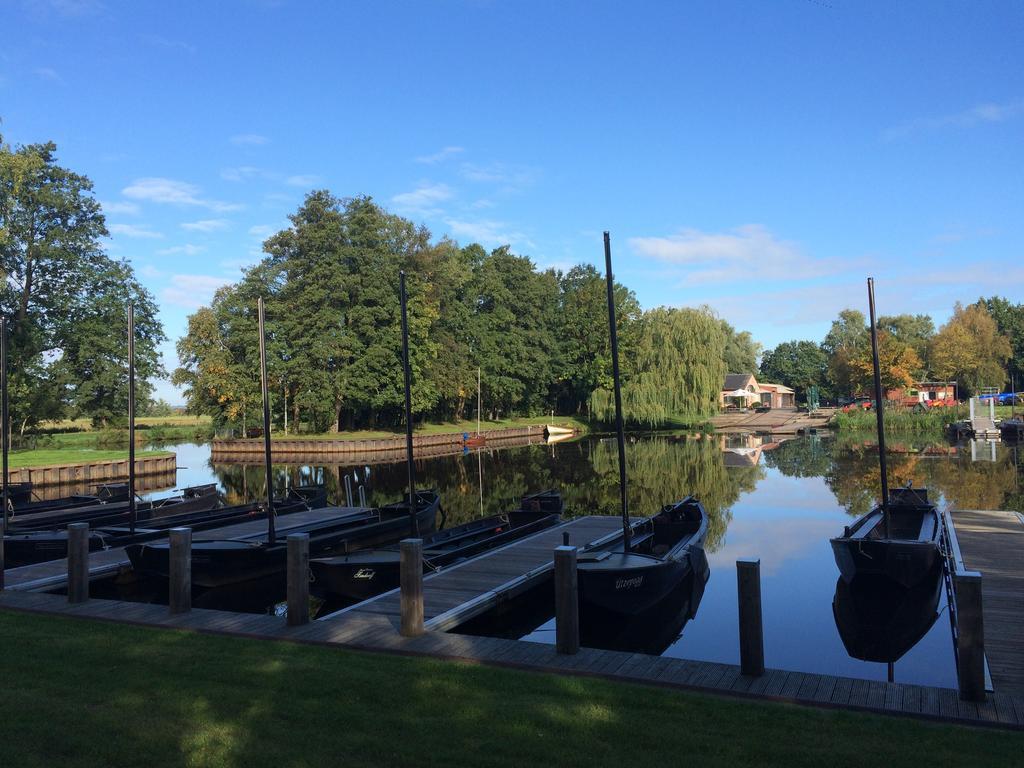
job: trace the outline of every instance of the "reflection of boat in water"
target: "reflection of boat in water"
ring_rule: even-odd
[[[710,573],[703,545],[707,530],[707,516],[701,504],[691,497],[664,508],[651,519],[642,522],[634,531],[628,550],[623,553],[621,537],[600,549],[582,551],[578,557],[578,572],[581,644],[590,647],[639,650],[666,645],[678,634],[684,623],[695,615]]]
[[[835,622],[844,646],[851,657],[870,662],[891,663],[900,659],[925,636],[938,617],[938,605],[943,583],[941,572],[937,570],[932,577],[910,588],[896,586],[886,578],[867,575],[859,576],[851,582],[838,578],[833,604]]]
[[[834,555],[843,579],[849,582],[859,575],[885,576],[898,585],[909,588],[933,578],[943,565],[939,544],[941,533],[941,521],[934,505],[929,502],[926,489],[905,488],[890,490],[887,515],[882,506],[877,507],[846,528],[843,535],[831,540]]]
[[[440,530],[423,538],[423,564],[425,573],[435,572],[545,529],[558,522],[563,506],[561,495],[555,490],[524,496],[519,507],[509,512],[478,519],[454,527]],[[328,597],[361,600],[399,586],[400,549],[393,546],[309,561],[314,593]]]

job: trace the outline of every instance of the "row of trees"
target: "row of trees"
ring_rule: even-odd
[[[399,270],[407,271],[414,412],[420,418],[457,420],[474,414],[479,370],[485,416],[529,415],[552,411],[585,415],[609,416],[611,376],[605,279],[593,266],[580,265],[564,273],[536,269],[531,260],[504,247],[487,252],[478,244],[462,247],[448,238],[434,243],[425,228],[384,210],[367,197],[340,200],[324,190],[310,193],[285,229],[265,241],[266,258],[189,318],[188,333],[177,343],[181,364],[172,379],[184,388],[191,411],[210,414],[219,423],[246,426],[259,406],[255,303],[261,295],[267,305],[268,363],[277,417],[319,432],[401,424],[402,392],[398,290]],[[655,426],[671,419],[700,420],[714,412],[726,367],[755,365],[758,349],[747,333],[738,333],[707,309],[656,309],[643,313],[632,291],[616,284],[615,293],[627,415],[632,422]]]
[[[12,430],[23,433],[43,420],[85,416],[100,424],[125,416],[127,407],[126,357],[127,347],[127,304],[134,301],[136,309],[138,392],[140,403],[146,403],[150,392],[149,378],[162,374],[156,347],[164,338],[152,296],[137,282],[130,264],[108,257],[99,240],[108,234],[100,206],[93,196],[89,179],[57,165],[53,142],[13,148],[0,139],[0,311],[9,323],[9,387]]]
[[[961,395],[977,394],[983,387],[1002,387],[1012,381],[1020,388],[1022,380],[1024,355],[1024,305],[1011,303],[1002,297],[991,297],[966,306],[956,303],[952,318],[937,331],[930,316],[904,314],[877,318],[881,381],[886,390],[903,389],[926,380],[957,381]],[[760,365],[761,377],[794,387],[800,400],[811,386],[817,386],[828,399],[869,392],[873,376],[869,328],[861,311],[847,309],[840,312],[823,341],[789,341],[765,352]]]

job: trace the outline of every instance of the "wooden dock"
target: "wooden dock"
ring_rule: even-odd
[[[61,589],[67,585],[67,558],[9,569],[5,571],[6,589],[17,591],[35,591]],[[193,542],[229,539],[242,540],[259,540],[266,535],[267,525],[266,518],[261,516],[241,523],[194,532]],[[89,577],[93,580],[112,575],[131,565],[124,546],[89,553]],[[297,527],[309,522],[327,519],[356,511],[358,508],[332,507],[291,513],[277,518],[275,527],[278,536],[284,538]],[[144,522],[138,526],[144,528]]]
[[[994,688],[997,693],[1024,695],[1024,518],[1017,512],[952,510],[951,514],[966,567],[982,573],[983,610],[985,647]]]
[[[424,622],[427,629],[442,630],[452,629],[505,600],[510,599],[547,580],[553,569],[553,549],[562,543],[564,533],[568,533],[572,545],[582,547],[618,535],[623,528],[619,517],[589,516],[565,522],[462,563],[424,577]],[[400,614],[400,594],[397,588],[322,618],[327,621],[353,614],[371,614],[385,616],[397,621]]]

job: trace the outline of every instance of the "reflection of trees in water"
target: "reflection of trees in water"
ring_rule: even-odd
[[[912,482],[914,486],[930,488],[932,499],[937,501],[940,493],[953,508],[968,509],[1004,509],[1024,511],[1024,505],[1021,493],[1021,459],[1011,446],[997,445],[996,461],[972,461],[969,447],[961,447],[954,453],[948,444],[908,440],[893,440],[887,443],[888,450],[887,463],[890,486],[895,487]],[[851,515],[859,516],[868,512],[877,501],[880,490],[877,444],[868,439],[847,439],[839,440],[834,448],[832,465],[825,478],[838,501]]]
[[[784,476],[801,478],[826,476],[833,462],[833,440],[815,435],[810,435],[805,438],[787,439],[774,449],[762,453],[766,465],[781,472]]]
[[[554,487],[562,492],[568,516],[591,514],[618,514],[618,477],[617,452],[614,440],[586,439],[557,445],[471,452],[464,455],[420,460],[416,461],[417,485],[422,488],[436,488],[440,491],[449,526],[512,508],[522,494]],[[731,517],[730,508],[742,492],[752,490],[763,474],[761,467],[725,468],[721,450],[711,441],[672,437],[641,438],[627,445],[629,499],[631,513],[640,516],[652,515],[664,505],[692,493],[703,501],[709,516],[708,550],[713,551],[720,545]],[[284,490],[286,473],[289,485],[323,482],[333,503],[344,502],[344,473],[353,473],[353,487],[365,479],[371,505],[399,500],[407,483],[406,466],[402,462],[361,467],[317,467],[275,466],[275,489]],[[217,465],[214,471],[233,504],[264,495],[263,466]],[[479,484],[480,469],[483,476],[482,511]]]

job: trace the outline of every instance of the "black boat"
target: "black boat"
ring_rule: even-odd
[[[10,519],[22,515],[54,510],[67,509],[126,501],[129,496],[129,483],[104,483],[95,486],[95,493],[87,494],[77,494],[51,499],[33,499],[33,484],[30,482],[11,484],[8,490]]]
[[[81,507],[65,508],[22,514],[15,513],[9,516],[8,533],[23,532],[66,527],[69,523],[86,522],[92,526],[98,524],[112,524],[119,519],[129,523],[132,512],[128,501],[100,503]],[[215,483],[182,488],[181,494],[145,502],[136,502],[135,511],[138,521],[149,520],[165,515],[210,510],[220,505],[221,499]]]
[[[942,523],[936,507],[929,502],[927,489],[909,488],[890,489],[887,517],[882,506],[878,506],[845,529],[843,535],[830,540],[836,562],[844,581],[851,582],[860,575],[885,576],[892,582],[906,588],[911,588],[934,577],[943,567],[940,546]]]
[[[894,586],[888,578],[862,574],[851,582],[838,578],[833,603],[833,613],[840,637],[849,655],[854,658],[866,661],[891,664],[897,661],[918,643],[930,629],[938,617],[938,606],[943,584],[942,574],[938,569],[934,575],[911,588]]]
[[[520,507],[509,512],[477,519],[461,525],[444,529],[423,537],[423,564],[425,573],[435,572],[550,527],[559,521],[563,506],[561,495],[556,491],[546,491],[522,497]],[[384,548],[363,550],[350,554],[310,560],[313,593],[323,597],[362,600],[399,586],[400,549],[394,545]]]
[[[888,577],[892,582],[910,589],[930,578],[942,565],[940,541],[942,534],[942,522],[934,505],[929,502],[926,489],[888,489],[884,424],[884,406],[875,408],[881,482],[881,504],[846,528],[841,536],[830,539],[834,557],[843,579],[850,583],[860,574]],[[883,404],[878,348],[873,279],[867,278],[875,401]]]
[[[202,587],[215,587],[257,578],[284,570],[287,560],[286,534],[294,532],[308,533],[310,556],[321,557],[396,541],[410,533],[411,519],[408,503],[404,501],[373,509],[353,509],[325,508],[319,511],[323,519],[313,522],[305,521],[289,528],[287,522],[275,528],[277,534],[272,542],[266,531],[236,539],[193,540],[191,550],[193,584]],[[168,577],[169,541],[158,541],[144,544],[131,544],[126,548],[134,570]],[[418,491],[416,497],[415,524],[420,532],[433,531],[440,504],[437,491]]]
[[[613,542],[578,554],[579,611],[581,643],[586,646],[622,650],[634,650],[664,645],[661,638],[668,628],[679,628],[696,613],[711,573],[703,547],[708,527],[706,512],[698,500],[688,497],[664,508],[660,512],[632,529],[628,548],[624,550],[621,536]]]
[[[708,526],[706,513],[701,503],[691,496],[666,506],[638,529],[628,515],[626,479],[625,441],[622,410],[612,267],[609,232],[604,232],[609,330],[612,356],[618,454],[622,533],[609,545],[578,554],[578,579],[580,638],[582,644],[595,643],[614,649],[643,646],[669,626],[694,615],[709,576],[709,569],[703,546]]]
[[[89,550],[95,551],[162,538],[172,528],[189,527],[197,531],[239,523],[266,515],[266,508],[261,502],[223,507],[219,506],[188,510],[188,503],[167,503],[159,508],[160,514],[148,517],[150,510],[143,508],[133,533],[128,523],[127,512],[90,521]],[[62,529],[12,532],[4,537],[6,565],[10,568],[67,557],[68,529]],[[275,502],[275,514],[279,516],[322,507],[326,504],[326,491],[320,486],[290,488],[286,497]]]

